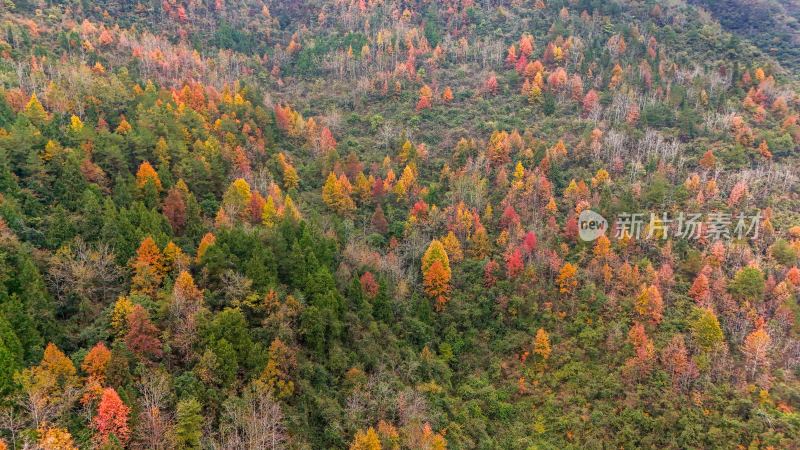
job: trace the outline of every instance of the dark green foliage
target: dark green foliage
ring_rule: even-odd
[[[771,246],[770,250],[776,261],[785,266],[790,267],[797,264],[798,257],[796,252],[785,239],[779,239]]]
[[[758,268],[752,267],[747,267],[742,269],[737,273],[729,287],[730,292],[737,297],[751,301],[760,301],[763,295],[765,286],[763,273]]]
[[[188,398],[178,402],[177,409],[177,420],[176,443],[180,448],[191,449],[201,449],[202,426],[203,422],[202,408],[199,402],[194,398]]]
[[[674,111],[669,105],[662,103],[655,103],[644,108],[641,115],[643,122],[648,125],[661,128],[664,127],[673,127],[675,118]]]
[[[13,376],[15,372],[23,367],[23,348],[21,343],[8,320],[5,312],[0,312],[0,395],[6,396],[14,389]]]
[[[795,45],[791,43],[797,33],[797,21],[800,17],[800,12],[795,5],[790,2],[778,1],[768,1],[750,2],[738,0],[722,0],[718,1],[694,0],[690,2],[705,6],[725,28],[748,38],[754,44],[775,57],[788,67],[797,68],[800,63],[800,53]],[[731,37],[739,37],[736,33]]]

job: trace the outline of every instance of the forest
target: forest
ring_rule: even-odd
[[[0,450],[154,449],[545,450],[565,449],[800,449],[800,24],[800,6],[789,0],[438,0],[0,0]],[[589,237],[587,217],[599,217],[607,226]]]

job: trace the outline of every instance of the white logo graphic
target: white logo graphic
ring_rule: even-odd
[[[586,209],[581,212],[578,218],[579,237],[583,240],[588,242],[593,241],[605,233],[608,227],[608,222],[603,216],[593,211]]]

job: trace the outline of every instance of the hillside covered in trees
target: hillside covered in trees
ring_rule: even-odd
[[[796,0],[692,0],[692,2],[705,8],[719,20],[722,26],[738,35],[749,40],[767,53],[773,56],[782,66],[797,70],[800,64],[800,3]]]
[[[580,0],[0,0],[0,450],[143,449],[449,449],[689,448],[800,449],[800,142],[796,2]],[[591,210],[608,220],[605,233],[589,241],[583,219]],[[748,4],[752,14],[718,4]]]

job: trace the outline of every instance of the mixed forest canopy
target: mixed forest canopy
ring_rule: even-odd
[[[800,447],[800,97],[798,89],[798,7],[791,1],[515,0],[0,0],[0,449],[435,449],[700,448],[787,449]],[[590,210],[608,219],[609,229],[595,240],[584,240],[580,217]],[[644,219],[635,236],[615,232],[633,213]],[[693,234],[683,233],[684,218],[698,212],[704,219]]]

